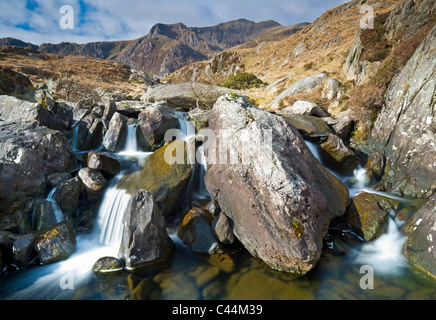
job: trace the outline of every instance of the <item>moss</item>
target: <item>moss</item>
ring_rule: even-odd
[[[223,82],[217,85],[232,89],[243,90],[241,89],[259,88],[261,84],[262,85],[264,84],[257,76],[251,73],[247,73],[243,72],[245,73],[240,73],[231,76]]]
[[[300,223],[294,218],[292,218],[293,222],[292,221],[293,226],[292,228],[295,236],[299,238],[301,238],[301,236],[304,230]]]

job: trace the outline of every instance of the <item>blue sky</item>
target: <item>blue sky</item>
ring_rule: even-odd
[[[0,37],[12,37],[37,44],[45,42],[56,43],[64,41],[82,43],[109,40],[126,40],[135,39],[148,33],[150,28],[156,23],[173,23],[182,22],[188,26],[197,27],[211,26],[231,20],[243,18],[257,22],[272,19],[283,25],[288,25],[300,22],[312,22],[324,12],[349,0],[123,0],[0,0]],[[61,29],[59,22],[64,14],[60,13],[60,8],[65,5],[70,5],[74,10],[74,29]]]

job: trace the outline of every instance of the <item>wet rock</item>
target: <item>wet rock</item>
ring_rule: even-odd
[[[218,240],[222,243],[227,245],[232,244],[235,242],[235,236],[230,222],[226,215],[221,212],[217,215],[213,221],[211,226],[214,233]]]
[[[7,231],[0,231],[0,262],[2,262],[4,266],[8,265],[13,262],[13,252],[12,250],[14,241],[18,238],[18,235]]]
[[[397,210],[399,208],[400,202],[396,200],[379,195],[363,192],[354,197],[352,200],[352,204],[348,210],[346,217],[347,222],[368,242],[377,238],[387,230],[389,220],[389,216],[394,217]]]
[[[183,207],[183,202],[185,198],[188,186],[192,173],[192,166],[187,163],[187,144],[182,140],[176,140],[171,143],[162,147],[146,158],[143,165],[143,170],[132,173],[123,177],[118,186],[128,191],[131,195],[137,190],[148,190],[156,200],[163,215],[167,217],[176,212]],[[165,159],[165,154],[172,155],[175,150],[181,150],[182,159],[182,163],[178,164],[177,162],[171,163]]]
[[[36,233],[30,233],[19,237],[14,241],[13,248],[14,264],[19,268],[27,266],[36,256],[36,251],[35,253],[34,247],[35,243],[39,240],[39,235]]]
[[[90,197],[101,195],[104,191],[107,185],[107,181],[104,177],[102,173],[96,170],[91,169],[86,167],[86,168],[81,169],[78,174],[84,185],[88,195],[92,196]]]
[[[205,204],[203,208],[207,210],[213,217],[214,219],[221,211],[221,210],[217,201],[215,200],[211,200]]]
[[[53,195],[53,199],[59,206],[65,218],[71,222],[72,217],[74,217],[79,203],[81,193],[85,190],[85,186],[81,178],[76,176],[76,177],[65,181],[58,185],[55,190]]]
[[[210,110],[203,110],[199,108],[195,108],[195,109],[189,111],[189,120],[193,122],[195,127],[197,131],[199,131],[208,127],[208,123],[210,114]]]
[[[72,178],[70,173],[66,172],[62,172],[64,173],[54,173],[47,176],[47,181],[50,187],[53,188],[60,184],[61,183]]]
[[[108,177],[112,177],[116,175],[120,172],[121,168],[121,163],[119,157],[112,153],[108,152],[88,152],[87,167],[91,169],[97,170],[104,174],[104,175]]]
[[[126,267],[130,269],[134,269],[138,268],[149,271],[168,265],[172,255],[175,246],[173,242],[166,232],[166,225],[164,217],[161,213],[157,204],[150,192],[145,190],[141,190],[134,193],[129,202],[124,217],[124,228],[120,252],[126,263]]]
[[[96,273],[107,273],[120,271],[124,269],[122,262],[118,259],[114,257],[103,257],[98,259],[95,263],[92,268],[92,271]]]
[[[112,117],[110,122],[108,131],[104,137],[103,144],[106,149],[113,152],[117,152],[123,149],[127,136],[127,122],[128,118],[120,113],[116,112]]]
[[[69,223],[64,221],[54,225],[46,232],[42,235],[42,239],[36,244],[36,250],[40,261],[44,264],[48,264],[56,262],[67,259],[74,252],[76,248],[76,241],[75,234],[74,230]]]
[[[214,153],[209,150],[216,150],[215,155],[220,155],[221,137],[207,151],[208,169],[205,178],[206,187],[210,193],[218,202],[222,210],[233,222],[233,232],[247,250],[253,255],[261,259],[274,269],[300,273],[305,273],[315,266],[321,254],[322,240],[326,234],[330,221],[344,213],[349,203],[349,195],[346,186],[326,170],[313,156],[298,131],[281,117],[251,106],[245,98],[224,96],[219,99],[212,110],[209,127],[216,132],[225,128],[232,139],[230,154],[234,155],[233,159],[228,159],[227,163],[214,161]]]
[[[203,213],[201,208],[193,208],[185,215],[183,219],[179,225],[177,233],[181,240],[189,247],[195,252],[212,254],[220,251],[221,249],[218,242],[211,229],[210,223],[207,220],[207,219]]]
[[[339,164],[344,167],[345,171],[352,173],[357,167],[360,163],[360,160],[352,150],[347,147],[341,139],[336,135],[332,134],[327,138],[328,139],[319,145]]]
[[[164,144],[165,133],[170,129],[179,128],[179,120],[174,110],[166,105],[158,105],[147,107],[138,115],[138,124],[143,134],[142,139],[144,143],[141,143],[145,150],[150,151],[155,151]],[[141,142],[141,139],[137,140]]]
[[[53,206],[51,201],[45,200],[39,200],[34,209],[33,216],[33,230],[42,232],[51,226],[57,223]]]
[[[404,245],[404,253],[406,257],[414,267],[436,279],[436,248],[435,244],[436,240],[436,193],[428,201],[412,218],[408,220],[401,230],[409,236]]]

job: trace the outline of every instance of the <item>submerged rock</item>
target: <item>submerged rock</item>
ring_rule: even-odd
[[[178,231],[177,232],[181,240],[195,252],[206,253],[212,254],[220,251],[220,247],[218,241],[214,235],[212,231],[210,223],[207,220],[206,215],[201,208],[193,208],[186,214],[181,222],[178,227]]]
[[[174,248],[174,243],[168,235],[166,231],[166,225],[164,217],[161,213],[157,204],[150,192],[145,190],[141,190],[134,193],[127,206],[124,218],[124,227],[120,252],[126,263],[126,267],[130,269],[141,268],[149,271],[167,265],[172,255]]]
[[[212,111],[208,127],[217,132],[222,129],[226,129],[231,141],[229,154],[234,156],[226,161],[217,161],[216,156],[228,152],[220,149],[223,145],[221,137],[206,150],[208,167],[205,179],[206,187],[222,209],[233,222],[233,232],[251,254],[261,259],[274,269],[302,273],[306,273],[315,266],[321,254],[322,240],[326,233],[331,220],[344,214],[349,202],[349,194],[345,185],[326,170],[312,154],[296,129],[280,117],[256,108],[249,104],[245,98],[226,96],[219,98]]]
[[[68,222],[64,221],[54,225],[50,228],[42,235],[42,239],[36,244],[36,250],[40,260],[44,264],[48,264],[56,262],[67,259],[76,249],[76,239],[74,230]]]

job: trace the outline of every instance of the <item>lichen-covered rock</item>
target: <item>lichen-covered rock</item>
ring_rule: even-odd
[[[327,137],[334,132],[329,127],[325,121],[319,118],[313,116],[296,114],[292,115],[288,114],[284,114],[283,116],[287,122],[297,129],[303,136],[314,137],[314,138],[319,137]]]
[[[257,108],[249,104],[246,98],[226,96],[219,99],[212,110],[208,127],[216,132],[222,129],[227,129],[227,136],[232,138],[228,153],[234,156],[226,161],[216,161],[215,155],[226,152],[221,149],[223,138],[219,137],[206,151],[208,167],[205,178],[206,188],[232,222],[234,234],[251,254],[261,259],[273,268],[291,272],[306,273],[315,266],[321,254],[322,240],[326,234],[330,221],[344,213],[349,203],[349,194],[345,185],[325,169],[313,155],[296,129],[281,117]]]
[[[435,115],[436,110],[435,105],[434,93],[436,89],[436,79],[434,75],[436,71],[436,66],[434,62],[436,58],[436,25],[426,37],[402,70],[392,81],[384,97],[384,104],[370,133],[368,140],[369,145],[386,157],[386,166],[382,181],[388,191],[400,194],[419,197],[430,197],[436,190],[436,139],[435,130],[436,126]]]
[[[404,254],[413,266],[436,279],[436,248],[435,244],[436,240],[436,193],[428,201],[412,218],[408,220],[401,230],[408,235],[408,238],[404,245]]]
[[[36,244],[36,250],[39,257],[41,263],[48,264],[56,262],[67,259],[76,249],[76,242],[75,231],[68,222],[64,221],[54,225],[50,228],[42,235],[42,239]]]

